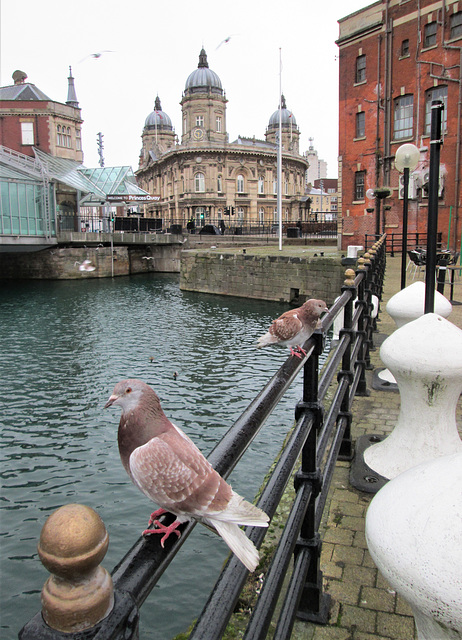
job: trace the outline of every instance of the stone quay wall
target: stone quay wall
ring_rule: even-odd
[[[310,297],[324,299],[329,306],[339,294],[344,281],[345,268],[341,263],[341,258],[311,257],[303,258],[273,255],[267,256],[247,255],[243,253],[237,253],[194,251],[183,251],[181,263],[180,280],[180,290],[210,293],[301,304]]]
[[[111,246],[63,247],[56,247],[37,252],[21,253],[6,253],[0,254],[0,278],[11,279],[74,279],[111,277],[113,272],[114,276],[124,276],[132,274],[151,272],[180,272],[181,245],[160,245],[154,244],[142,246],[114,246],[111,254]],[[91,271],[80,271],[79,267],[85,260],[90,260],[95,269]]]

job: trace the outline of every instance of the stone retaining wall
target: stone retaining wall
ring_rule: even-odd
[[[184,251],[182,255],[180,278],[180,290],[192,291],[295,303],[301,303],[310,298],[323,298],[329,306],[339,294],[344,281],[344,269],[339,258],[316,257],[304,258],[273,255],[265,257],[261,256],[220,252]]]
[[[111,246],[85,247],[59,247],[31,253],[8,253],[0,254],[0,278],[15,279],[19,278],[30,279],[71,279],[96,278],[126,275],[149,272],[180,272],[181,245],[155,245],[138,247],[114,246],[111,257]],[[79,267],[84,260],[89,260],[96,270],[90,271],[80,271]]]

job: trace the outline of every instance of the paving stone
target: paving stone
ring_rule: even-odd
[[[357,605],[359,601],[361,585],[335,580],[329,580],[326,587],[326,592],[342,604]]]
[[[395,640],[412,640],[417,637],[413,618],[405,616],[395,615],[379,612],[377,615],[377,632]]]
[[[361,593],[360,606],[366,608],[392,613],[394,612],[396,599],[395,595],[386,590],[365,586],[363,586]]]
[[[352,545],[354,537],[354,532],[350,530],[338,527],[333,527],[326,530],[323,539],[325,542],[329,542],[335,544]]]
[[[363,558],[364,554],[364,550],[356,547],[340,545],[336,545],[334,551],[332,558],[332,562],[342,562],[355,565],[361,565]]]
[[[344,567],[343,580],[373,587],[375,584],[376,578],[376,574],[374,570],[362,566],[348,565]]]
[[[342,609],[341,622],[341,626],[347,628],[370,633],[374,633],[376,629],[376,620],[377,614],[375,611],[362,609],[360,607],[345,605]]]

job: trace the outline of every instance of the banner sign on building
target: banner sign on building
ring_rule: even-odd
[[[147,195],[139,194],[108,194],[106,198],[107,202],[127,202],[125,203],[134,202],[141,202],[139,203],[148,202],[155,202],[160,201],[161,197],[158,195],[153,195],[145,194]]]

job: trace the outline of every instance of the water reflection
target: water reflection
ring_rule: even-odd
[[[132,486],[119,460],[116,437],[119,414],[103,410],[103,406],[116,381],[128,377],[142,378],[156,389],[167,415],[189,434],[206,456],[284,360],[289,351],[276,348],[256,351],[255,340],[266,330],[271,320],[288,307],[280,304],[180,292],[177,277],[149,274],[130,278],[60,282],[17,282],[2,286],[0,312],[3,330],[0,362],[3,374],[1,531],[2,565],[2,638],[15,638],[22,625],[41,607],[37,596],[48,574],[38,560],[36,548],[41,529],[49,513],[65,503],[78,502],[95,508],[103,519],[110,534],[110,548],[103,563],[110,571],[144,529],[152,504]],[[152,637],[152,627],[163,631],[155,637],[167,639],[186,628],[205,601],[227,556],[227,546],[203,528],[198,526],[142,609],[141,638]],[[299,380],[289,392],[229,479],[238,492],[252,501],[292,422],[294,405],[301,395]]]

